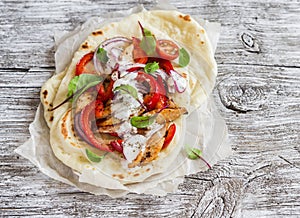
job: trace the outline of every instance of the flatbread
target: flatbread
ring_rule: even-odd
[[[67,96],[69,82],[75,75],[75,68],[78,61],[86,54],[94,50],[104,40],[117,36],[123,36],[131,38],[133,36],[142,37],[137,21],[140,21],[144,27],[148,29],[158,38],[175,40],[179,44],[185,47],[191,53],[191,61],[187,68],[175,70],[186,72],[189,86],[187,90],[182,94],[174,97],[177,104],[187,107],[189,112],[191,112],[207,99],[213,88],[217,72],[217,69],[213,54],[212,48],[205,31],[199,24],[188,15],[185,15],[175,11],[147,11],[131,15],[119,22],[109,24],[91,33],[83,43],[75,54],[69,66],[61,73],[56,75],[46,82],[41,91],[41,98],[44,108],[44,115],[50,130],[50,143],[53,151],[57,158],[80,174],[83,182],[85,177],[94,177],[93,185],[100,186],[109,189],[120,189],[127,190],[126,185],[145,181],[155,175],[162,173],[172,165],[182,148],[182,142],[184,131],[184,119],[178,119],[176,122],[178,128],[174,139],[167,149],[160,154],[158,159],[144,166],[128,169],[122,161],[120,157],[114,153],[110,153],[98,164],[93,164],[87,160],[84,154],[85,147],[101,155],[104,153],[84,143],[77,140],[72,125],[72,120],[71,103],[66,103],[59,108],[52,112],[47,111],[51,104],[55,106],[62,102]]]

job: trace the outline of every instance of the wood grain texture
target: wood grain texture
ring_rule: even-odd
[[[133,7],[137,1],[94,1],[90,0],[80,1],[61,0],[57,1],[1,0],[0,5],[0,143],[0,216],[9,216],[66,217],[162,217],[300,217],[300,139],[299,135],[300,119],[300,50],[299,42],[300,34],[300,1],[269,0],[265,1],[251,0],[244,1],[192,0],[188,2],[174,0],[170,2],[183,12],[194,15],[199,14],[206,19],[222,23],[222,31],[216,54],[219,70],[216,87],[213,94],[218,107],[228,126],[234,155],[226,160],[221,161],[210,170],[186,177],[178,192],[164,197],[130,194],[123,198],[115,199],[83,193],[69,186],[48,178],[30,163],[13,152],[15,148],[26,141],[29,136],[28,126],[33,119],[39,100],[39,92],[41,85],[54,73],[54,31],[72,30],[90,17],[99,14]],[[153,5],[153,1],[143,1],[146,7]]]

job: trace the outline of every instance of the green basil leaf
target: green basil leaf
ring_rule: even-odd
[[[202,153],[201,150],[200,150],[196,148],[190,148],[190,146],[186,145],[185,147],[186,153],[187,151],[188,158],[194,160],[200,158]]]
[[[158,62],[154,62],[152,63],[147,63],[144,68],[145,72],[149,74],[154,72],[159,69],[159,65]]]
[[[151,31],[145,28],[143,28],[144,34],[146,36],[152,36],[152,35]]]
[[[188,52],[183,48],[182,47],[179,51],[179,65],[182,67],[184,67],[188,65],[190,61],[190,57]]]
[[[107,51],[103,48],[99,47],[97,51],[97,55],[96,53],[98,60],[99,58],[100,62],[105,64],[107,63],[109,59],[107,55]]]
[[[68,86],[68,96],[70,96],[73,94],[74,94],[73,99],[74,100],[76,101],[79,96],[88,89],[98,84],[103,81],[103,78],[97,75],[89,74],[81,74],[81,75],[74,77],[70,82]]]
[[[156,41],[154,37],[151,33],[150,31],[150,35],[147,35],[143,37],[140,43],[140,47],[145,51],[148,56],[153,55],[155,51],[156,47]]]
[[[100,156],[94,153],[88,149],[86,149],[86,154],[89,160],[93,162],[98,163],[102,161],[107,153],[103,155]]]
[[[113,90],[116,91],[120,91],[127,94],[131,95],[133,98],[138,99],[138,93],[136,89],[137,88],[132,87],[134,86],[128,85],[121,85],[117,87]]]
[[[67,97],[69,97],[74,93],[76,92],[78,80],[79,80],[79,76],[75,76],[70,82],[68,86],[68,92]]]
[[[84,87],[85,90],[93,86],[94,86],[103,81],[103,78],[97,75],[91,74],[83,74],[79,75],[79,78],[77,84],[77,90],[78,90]]]
[[[136,127],[137,128],[145,128],[153,124],[156,118],[156,116],[134,116],[136,117],[132,117],[130,121],[132,126]]]
[[[140,43],[140,46],[143,50],[148,56],[153,55],[155,53],[156,45],[156,40],[151,31],[143,27],[140,22],[138,22],[140,26],[143,36],[143,37]]]

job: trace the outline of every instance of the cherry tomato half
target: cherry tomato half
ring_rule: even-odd
[[[172,60],[176,59],[179,55],[179,47],[173,42],[172,41],[163,39],[164,40],[157,40],[156,49],[157,52],[160,57],[160,58],[168,60]]]

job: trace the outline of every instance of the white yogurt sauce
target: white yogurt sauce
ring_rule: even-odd
[[[145,149],[145,144],[146,146],[147,139],[145,136],[137,134],[138,135],[133,135],[124,140],[123,145],[123,152],[128,162],[132,162],[138,155],[139,153]]]
[[[117,93],[112,101],[111,109],[114,117],[123,121],[124,121],[118,129],[117,132],[118,135],[123,138],[123,153],[125,157],[128,162],[132,162],[136,158],[139,153],[145,149],[147,140],[145,136],[137,134],[137,129],[131,125],[130,120],[131,116],[136,116],[138,113],[141,107],[140,103],[134,97],[127,93],[117,91]],[[122,74],[121,73],[122,77],[116,80],[114,84],[113,91],[117,87],[124,85],[129,85],[136,88],[137,80],[136,82],[137,73],[132,72],[130,73]],[[138,98],[141,103],[143,101],[143,97],[141,93],[138,93]]]
[[[139,93],[136,85],[139,83],[135,80],[137,76],[137,72],[127,72],[126,70],[132,67],[144,67],[144,64],[133,64],[132,52],[133,46],[132,44],[128,46],[123,50],[116,50],[114,54],[110,54],[118,57],[116,61],[111,58],[113,61],[106,63],[109,67],[113,68],[117,60],[120,63],[119,70],[119,74],[120,78],[115,77],[115,82],[112,90],[122,85],[129,85],[133,87],[137,90],[138,96],[138,100],[136,99],[128,93],[118,91],[115,96],[112,102],[111,110],[114,117],[120,120],[124,121],[120,127],[117,131],[118,135],[123,138],[123,153],[126,159],[129,163],[136,159],[136,158],[141,151],[143,152],[146,148],[146,144],[149,139],[164,126],[155,122],[150,126],[148,127],[148,131],[145,136],[143,135],[137,134],[137,129],[131,125],[130,120],[131,116],[136,116],[139,111],[141,107],[139,101],[143,103],[143,95],[140,91]],[[172,80],[169,79],[168,82],[173,82],[173,91],[175,92],[174,84],[181,93],[186,89],[187,81],[180,75],[176,71],[171,72],[171,76]],[[168,76],[160,69],[156,72],[164,78],[162,79],[167,79]],[[168,83],[169,87],[172,85]]]

